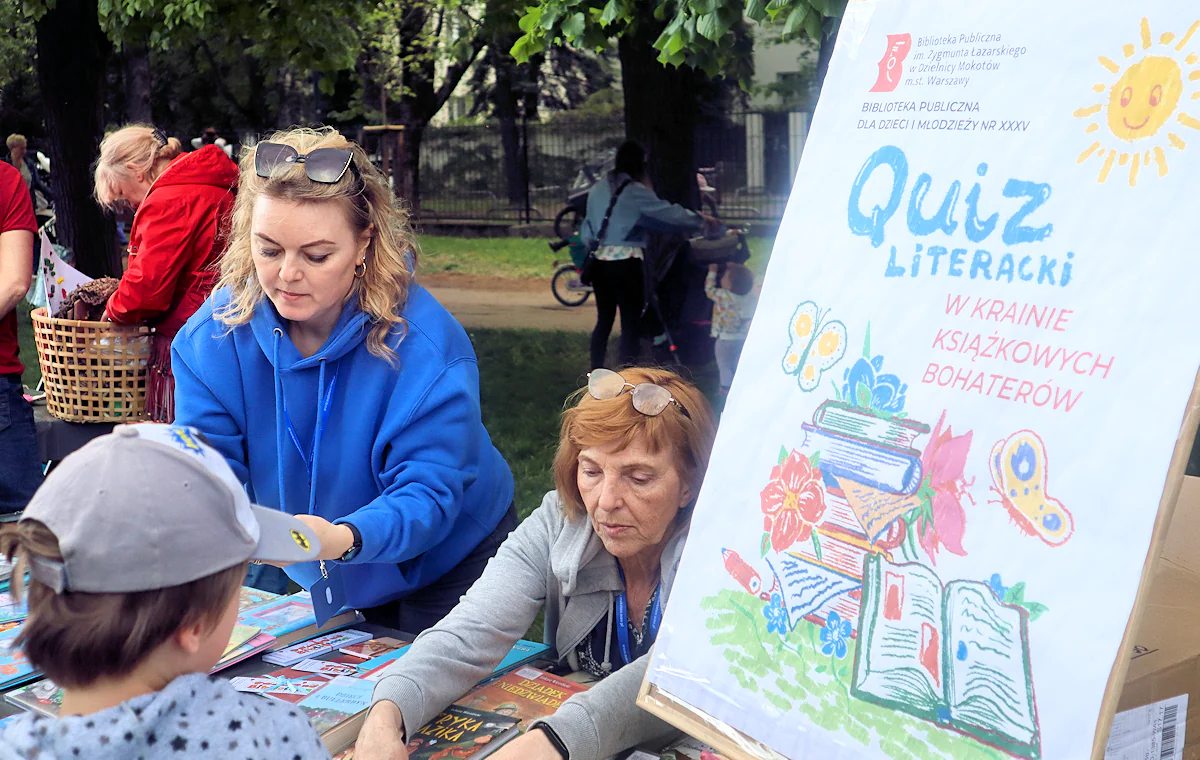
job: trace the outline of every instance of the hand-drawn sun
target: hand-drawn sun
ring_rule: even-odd
[[[1103,161],[1097,181],[1104,183],[1115,163],[1122,167],[1129,165],[1129,185],[1136,186],[1140,169],[1154,163],[1160,178],[1168,173],[1166,146],[1183,152],[1187,143],[1167,125],[1173,120],[1184,127],[1200,131],[1200,120],[1180,110],[1180,103],[1186,89],[1193,88],[1189,100],[1200,100],[1200,91],[1194,83],[1200,81],[1200,54],[1183,52],[1200,28],[1200,21],[1196,21],[1180,39],[1172,32],[1162,33],[1157,43],[1152,42],[1150,22],[1144,17],[1141,23],[1141,51],[1146,51],[1140,59],[1132,60],[1139,50],[1132,42],[1123,46],[1124,57],[1128,62],[1124,67],[1104,55],[1098,58],[1100,64],[1117,78],[1112,84],[1102,83],[1094,85],[1093,90],[1101,94],[1108,92],[1107,101],[1078,109],[1072,114],[1077,118],[1090,120],[1084,131],[1090,135],[1106,127],[1113,138],[1133,145],[1105,144],[1099,139],[1080,154],[1078,164],[1093,158]],[[1102,111],[1104,119],[1091,119]]]

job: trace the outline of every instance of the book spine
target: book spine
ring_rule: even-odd
[[[857,439],[869,443],[878,443],[903,449],[910,449],[921,434],[930,432],[927,425],[912,421],[883,418],[848,406],[826,402],[815,412],[813,421],[814,425],[824,430]]]
[[[919,488],[921,477],[920,459],[915,454],[876,444],[870,444],[833,433],[827,432],[808,424],[803,424],[804,442],[800,448],[801,452],[809,456],[819,453],[819,466],[822,471],[886,492],[911,495]]]

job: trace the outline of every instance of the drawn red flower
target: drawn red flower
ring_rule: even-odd
[[[936,554],[940,546],[959,556],[967,555],[961,541],[965,530],[966,514],[961,502],[965,499],[974,502],[966,488],[972,484],[964,479],[964,469],[972,438],[972,431],[960,436],[954,436],[948,424],[943,428],[946,416],[944,411],[921,458],[922,468],[928,478],[928,486],[932,493],[926,492],[932,520],[922,520],[919,532],[920,543],[932,560],[936,561]]]
[[[813,528],[822,518],[825,510],[824,493],[821,483],[821,471],[812,465],[807,457],[792,449],[786,460],[772,469],[770,481],[760,494],[761,508],[770,523],[769,529],[771,545],[776,552],[784,551],[797,542],[809,539]]]

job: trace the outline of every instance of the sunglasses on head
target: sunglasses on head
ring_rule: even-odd
[[[304,166],[306,175],[312,181],[327,184],[337,183],[352,164],[353,156],[350,150],[331,148],[318,148],[306,154],[300,154],[292,146],[270,142],[261,142],[255,148],[255,170],[257,175],[264,178],[272,178],[278,171],[300,163]]]
[[[618,373],[605,369],[597,369],[588,374],[588,392],[595,400],[609,400],[617,398],[629,387],[632,404],[635,410],[647,416],[659,416],[671,403],[675,404],[685,417],[691,418],[686,408],[674,398],[666,388],[652,383],[642,383],[635,385],[629,383]]]

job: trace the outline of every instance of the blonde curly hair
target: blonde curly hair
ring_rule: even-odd
[[[334,199],[342,203],[357,236],[373,228],[365,254],[367,266],[364,277],[354,279],[350,297],[359,299],[360,308],[370,318],[372,326],[366,342],[370,353],[394,363],[398,355],[387,343],[394,332],[402,337],[407,326],[401,315],[407,302],[419,248],[406,213],[380,171],[370,161],[364,150],[332,128],[294,128],[274,133],[266,141],[288,145],[303,155],[320,148],[337,148],[352,152],[352,167],[335,183],[321,183],[309,180],[301,163],[278,169],[272,178],[259,177],[255,170],[255,147],[246,148],[240,162],[241,172],[227,250],[221,260],[221,277],[217,287],[230,289],[230,302],[214,315],[223,323],[232,327],[248,323],[265,296],[255,270],[251,242],[252,217],[256,201],[261,196],[302,204],[313,204]]]

